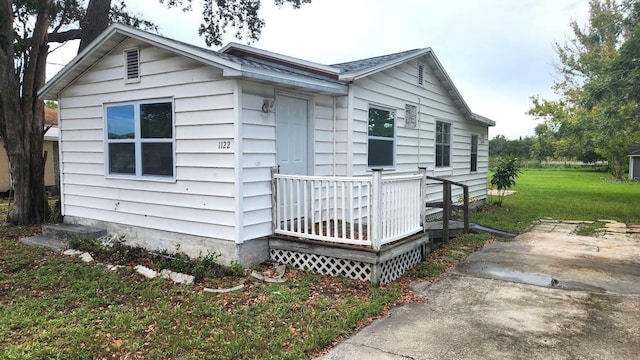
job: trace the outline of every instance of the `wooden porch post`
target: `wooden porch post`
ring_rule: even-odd
[[[427,167],[419,167],[419,174],[422,175],[420,186],[420,225],[425,229],[426,207],[426,175]]]
[[[372,244],[372,248],[377,251],[379,251],[381,247],[381,234],[382,230],[381,207],[381,200],[382,184],[381,179],[382,169],[372,169],[372,183],[371,206],[371,216],[368,227],[370,240]]]
[[[464,232],[467,233],[469,232],[469,190],[468,186],[463,186],[464,204],[463,214],[464,218]]]
[[[444,181],[443,184],[443,240],[445,243],[449,241],[449,220],[451,212],[451,190],[452,184],[448,181]]]

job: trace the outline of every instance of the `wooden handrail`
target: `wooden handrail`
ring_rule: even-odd
[[[449,219],[451,215],[451,186],[454,185],[461,187],[463,190],[463,211],[464,231],[465,233],[469,232],[469,186],[462,183],[442,178],[430,176],[426,176],[427,179],[441,182],[443,185],[443,200],[442,204],[443,212],[443,238],[445,242],[449,240]]]

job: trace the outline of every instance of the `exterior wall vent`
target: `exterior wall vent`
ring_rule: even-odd
[[[140,71],[139,52],[139,48],[133,48],[131,49],[127,49],[124,51],[125,63],[125,79],[127,83],[134,82],[140,82]]]
[[[419,85],[423,85],[424,81],[424,64],[418,64],[418,76],[417,74],[418,79],[418,83]]]

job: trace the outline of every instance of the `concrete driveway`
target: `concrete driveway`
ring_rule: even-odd
[[[416,284],[415,291],[428,299],[427,304],[415,303],[395,308],[391,316],[374,322],[324,355],[322,359],[640,359],[640,229],[613,222],[608,223],[606,233],[597,237],[586,237],[573,234],[578,222],[543,221],[511,242],[489,244],[452,270],[438,282]]]

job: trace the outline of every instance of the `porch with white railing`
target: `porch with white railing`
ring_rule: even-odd
[[[341,244],[358,245],[380,251],[381,246],[410,236],[423,231],[425,204],[425,173],[422,169],[420,174],[399,176],[382,176],[382,170],[373,170],[371,176],[365,177],[299,176],[273,173],[273,220],[274,234]]]

